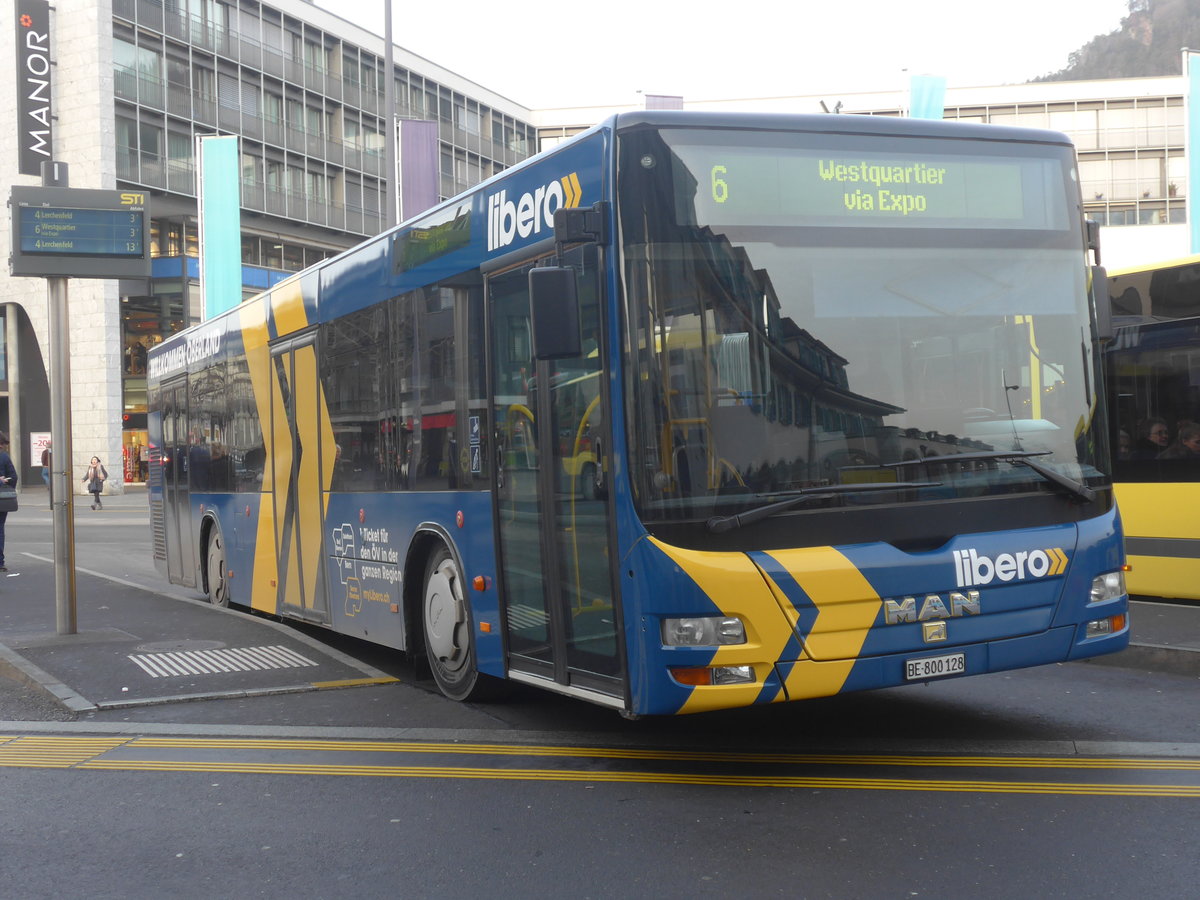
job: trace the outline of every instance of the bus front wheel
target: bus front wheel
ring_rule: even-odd
[[[222,534],[219,526],[214,524],[208,540],[206,556],[206,589],[210,601],[214,606],[228,607],[230,601],[228,583],[226,577],[226,562]]]
[[[491,693],[490,679],[478,673],[476,666],[471,620],[464,592],[463,577],[450,551],[443,545],[432,555],[426,568],[422,606],[425,644],[428,660],[434,679],[442,693],[454,700],[478,700]]]

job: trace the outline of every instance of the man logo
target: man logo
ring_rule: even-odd
[[[993,558],[980,555],[973,549],[954,551],[957,587],[968,587],[991,584],[994,580],[1005,582],[1030,578],[1052,577],[1064,573],[1069,559],[1061,548],[1049,548],[1044,550],[1020,551],[1013,554],[1001,554]]]
[[[939,595],[934,594],[926,595],[918,609],[917,598],[910,596],[896,599],[884,599],[885,623],[889,625],[980,615],[981,611],[981,600],[979,591],[956,592],[949,592],[949,604]]]
[[[515,201],[508,200],[506,189],[488,196],[488,252],[508,246],[518,237],[524,239],[543,231],[552,232],[554,212],[559,208],[574,208],[579,206],[582,192],[577,173],[573,173],[522,195]]]

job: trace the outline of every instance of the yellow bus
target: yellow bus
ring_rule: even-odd
[[[1126,547],[1132,571],[1127,575],[1130,594],[1200,602],[1200,281],[1200,254],[1148,266],[1110,271],[1109,288],[1117,335],[1106,351],[1109,400],[1113,433],[1116,491],[1126,533]]]

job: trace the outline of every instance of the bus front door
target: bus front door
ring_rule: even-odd
[[[329,617],[325,579],[325,558],[323,550],[324,488],[328,487],[330,468],[322,465],[322,446],[332,461],[333,440],[328,416],[323,414],[323,402],[317,370],[314,337],[311,333],[271,347],[273,372],[278,391],[272,391],[272,439],[271,466],[274,532],[277,561],[277,612],[311,622],[327,622]]]
[[[569,254],[569,262],[581,272],[579,289],[584,348],[579,358],[535,362],[531,353],[528,265],[491,276],[488,289],[491,325],[493,410],[496,439],[495,491],[502,604],[510,678],[602,699],[612,705],[622,705],[625,693],[619,606],[613,588],[605,455],[610,444],[604,408],[598,279],[593,248],[582,248]]]
[[[168,577],[171,582],[194,587],[197,582],[198,548],[194,547],[189,483],[188,400],[186,380],[162,386],[162,397],[164,522]]]

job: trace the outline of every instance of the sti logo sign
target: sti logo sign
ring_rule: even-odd
[[[19,173],[26,175],[40,175],[42,162],[52,160],[51,62],[50,49],[50,15],[47,0],[18,0],[15,4],[16,24],[17,103],[19,148]]]

